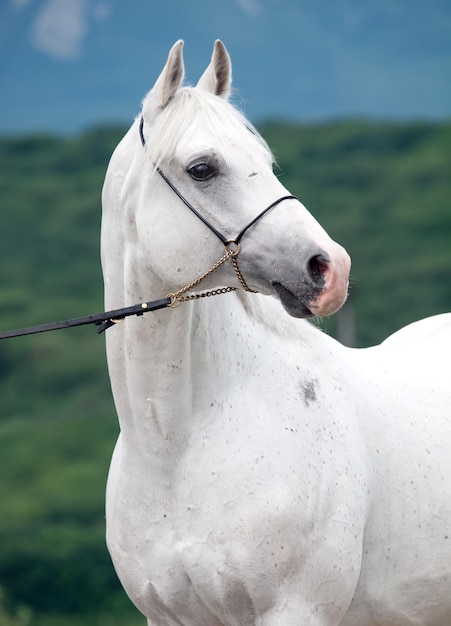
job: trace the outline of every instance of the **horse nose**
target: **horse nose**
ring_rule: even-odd
[[[328,269],[331,259],[323,250],[313,255],[308,259],[307,264],[307,273],[313,286],[316,288],[322,288],[325,283],[325,275]]]
[[[333,256],[329,256],[329,254],[322,250],[310,255],[307,265],[307,274],[316,293],[312,300],[308,306],[314,315],[324,316],[332,313],[339,309],[347,298],[350,264],[350,258],[346,251],[336,243],[332,252]]]

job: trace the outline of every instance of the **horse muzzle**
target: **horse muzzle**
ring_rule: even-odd
[[[325,316],[335,313],[345,302],[348,294],[349,276],[351,263],[349,255],[342,247],[334,243],[333,254],[329,254],[322,250],[319,250],[308,258],[302,271],[296,280],[272,280],[271,284],[277,296],[288,313],[292,316],[298,318],[306,318],[316,316]]]

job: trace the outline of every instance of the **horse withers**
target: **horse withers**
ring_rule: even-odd
[[[103,190],[102,253],[106,306],[110,309],[153,298],[171,297],[171,308],[128,320],[107,331],[107,355],[112,388],[121,428],[109,474],[106,503],[107,542],[117,573],[129,597],[153,625],[216,626],[449,626],[451,622],[451,453],[450,316],[433,317],[404,329],[380,345],[363,351],[346,348],[301,318],[334,313],[346,300],[350,262],[347,254],[284,187],[272,171],[272,156],[264,140],[229,102],[232,64],[221,41],[215,43],[212,59],[196,87],[185,87],[181,40],[173,46],[162,73],[143,102],[142,112],[112,155]]]

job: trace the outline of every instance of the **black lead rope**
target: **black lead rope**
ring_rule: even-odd
[[[123,308],[76,318],[8,331],[0,332],[0,340],[5,339],[74,327],[93,324],[98,326],[97,333],[99,334],[125,318],[134,315],[141,316],[145,313],[173,306],[173,300],[170,296],[163,299],[143,303]],[[158,166],[156,166],[157,172],[179,198],[219,239],[227,249],[230,244],[239,245],[244,234],[269,211],[284,200],[297,199],[295,195],[287,195],[279,198],[272,203],[259,214],[241,230],[235,239],[228,239],[206,220],[179,191]],[[143,130],[144,118],[140,117],[139,132],[143,148],[146,144]],[[246,286],[241,276],[242,285]],[[236,270],[239,276],[240,272]]]
[[[172,301],[170,297],[162,299],[143,303],[123,308],[62,321],[54,322],[0,333],[0,339],[5,339],[74,327],[92,324],[98,326],[97,333],[99,334],[103,332],[108,328],[120,322],[126,317],[135,315],[140,316],[147,312],[169,307]]]

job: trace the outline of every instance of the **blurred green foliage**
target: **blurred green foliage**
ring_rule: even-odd
[[[30,626],[32,617],[32,613],[29,608],[20,606],[15,608],[12,613],[8,605],[7,599],[4,591],[0,586],[0,622],[1,626]]]
[[[107,471],[118,430],[105,363],[103,339],[90,327],[0,342],[0,588],[0,623],[15,626],[120,626],[143,626],[145,621],[128,601],[117,580],[105,546],[103,505]],[[409,321],[451,309],[451,124],[412,123],[396,124],[356,121],[304,126],[275,121],[260,126],[277,159],[276,172],[285,186],[305,203],[332,237],[344,245],[353,257],[351,302],[355,310],[358,346],[373,344]],[[46,136],[0,138],[0,328],[8,329],[102,311],[103,291],[99,258],[100,192],[109,157],[125,129],[103,127],[69,139]],[[337,315],[320,323],[328,332],[337,333]]]

